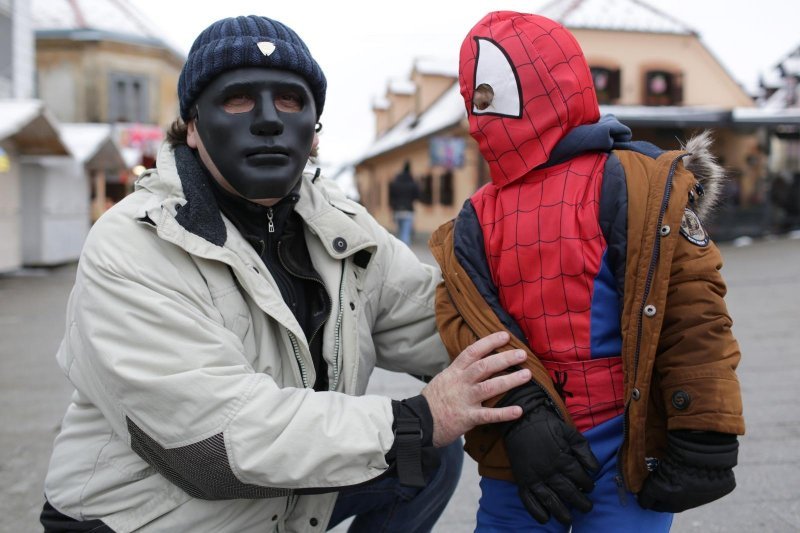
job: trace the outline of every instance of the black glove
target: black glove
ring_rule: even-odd
[[[534,519],[543,524],[548,522],[551,514],[561,523],[569,525],[572,519],[567,506],[571,506],[585,513],[592,509],[592,504],[585,494],[594,488],[594,482],[591,475],[599,470],[600,466],[592,452],[588,442],[579,431],[562,420],[545,391],[533,381],[509,392],[500,402],[499,406],[518,405],[523,408],[524,413],[522,418],[506,424],[504,439],[513,474],[519,489],[519,495],[525,507]]]
[[[733,491],[736,485],[732,468],[737,464],[738,442],[735,435],[711,432],[696,432],[684,430],[668,432],[668,446],[666,455],[645,481],[642,489],[638,495],[638,500],[641,507],[657,511],[676,513],[712,502]]]

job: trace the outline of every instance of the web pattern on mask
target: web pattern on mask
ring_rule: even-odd
[[[606,243],[599,224],[599,199],[606,154],[586,154],[551,168],[535,171],[502,188],[489,184],[472,198],[483,232],[486,256],[501,305],[521,327],[533,351],[551,373],[555,384],[563,383],[560,392],[578,426],[591,427],[622,412],[622,371],[618,362],[592,359],[591,332],[591,316],[594,281],[600,270]]]
[[[511,20],[511,32],[507,24],[495,25],[494,15],[477,26],[470,35],[487,35],[507,53],[522,85],[523,116],[519,119],[487,114],[471,116],[471,132],[491,168],[494,182],[500,184],[511,181],[547,160],[551,149],[568,130],[575,126],[596,120],[598,116],[598,108],[593,83],[582,52],[575,38],[561,26],[543,18],[539,24],[522,15]],[[474,72],[479,48],[474,39],[470,39],[471,54],[462,52],[460,71],[467,79],[461,82],[469,85],[465,95],[468,110],[472,108],[471,101],[474,89]]]

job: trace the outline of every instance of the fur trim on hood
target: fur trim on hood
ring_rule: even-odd
[[[699,194],[695,190],[695,198],[694,209],[701,220],[705,220],[719,202],[726,178],[724,169],[718,162],[716,157],[710,150],[713,140],[711,131],[707,130],[690,139],[682,149],[690,153],[684,160],[684,165],[686,169],[693,173],[698,182],[702,187],[703,194]]]

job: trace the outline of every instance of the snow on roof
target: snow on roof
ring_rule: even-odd
[[[376,110],[385,110],[389,109],[390,105],[389,100],[383,97],[377,97],[373,99],[372,107]]]
[[[62,138],[72,154],[77,161],[84,164],[93,158],[106,143],[113,143],[111,127],[110,124],[98,123],[62,123],[60,127]]]
[[[800,125],[800,108],[791,108],[787,109],[775,108],[734,108],[733,115],[734,122],[741,123],[771,124],[775,125],[784,124]]]
[[[362,161],[425,137],[452,126],[461,121],[466,115],[463,99],[460,92],[458,83],[454,83],[449,89],[420,116],[408,115],[371,145],[358,160]]]
[[[0,140],[15,136],[23,153],[34,155],[62,155],[67,153],[67,149],[59,134],[59,124],[44,105],[43,101],[31,99],[2,99],[0,103]]]
[[[395,78],[390,80],[387,88],[387,92],[402,95],[413,95],[416,91],[416,86],[411,80],[399,78]]]
[[[446,60],[439,58],[433,58],[427,57],[425,58],[416,58],[414,62],[414,70],[422,74],[443,76],[447,77],[456,78],[458,77],[458,62]]]
[[[697,34],[692,28],[674,18],[639,0],[555,0],[537,10],[537,14],[556,20],[568,28],[574,29],[578,28],[621,31],[681,34]]]
[[[678,126],[685,125],[717,124],[728,120],[731,115],[731,110],[726,108],[707,106],[654,106],[632,105],[601,105],[600,110],[602,115],[609,114],[613,115],[622,122],[628,124],[666,124]]]
[[[41,114],[43,110],[43,103],[39,100],[5,100],[0,100],[0,140],[13,136]]]
[[[168,42],[163,32],[128,0],[31,0],[31,8],[32,24],[39,37],[69,33],[79,38],[109,38],[142,42],[167,48],[181,58],[186,55],[173,44]]]

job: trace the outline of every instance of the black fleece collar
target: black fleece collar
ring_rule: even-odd
[[[198,159],[195,151],[184,145],[180,145],[174,148],[176,167],[187,203],[178,210],[176,221],[188,231],[197,235],[218,246],[223,246],[227,238],[227,232],[212,187],[212,180]]]

